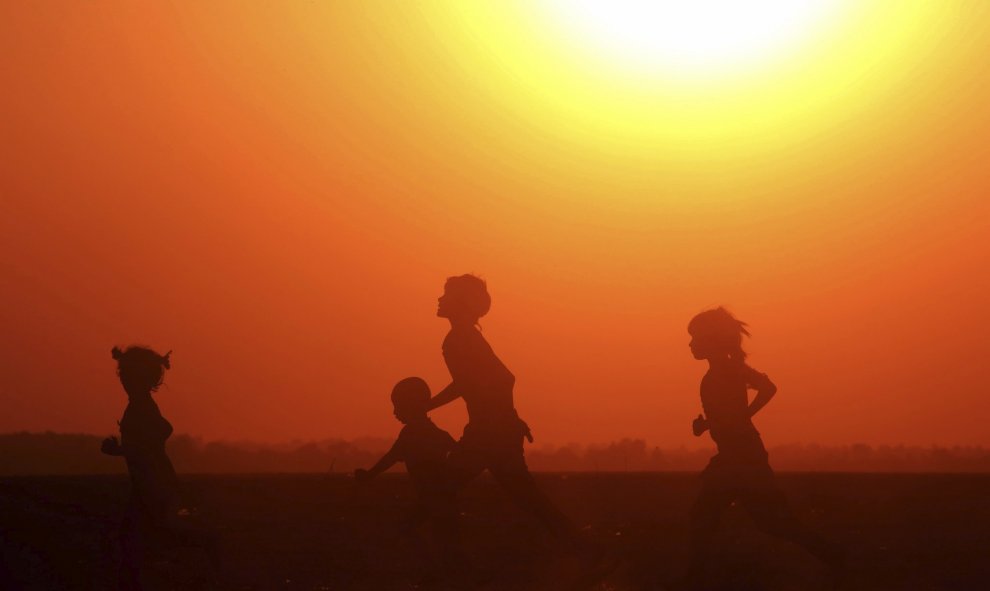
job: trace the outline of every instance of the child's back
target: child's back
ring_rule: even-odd
[[[451,435],[437,426],[428,417],[424,416],[405,425],[402,429],[393,447],[395,461],[405,462],[408,474],[419,494],[431,494],[447,482],[447,473],[446,459],[455,442]]]
[[[120,421],[121,445],[130,452],[125,457],[131,481],[133,500],[146,510],[152,512],[156,518],[161,519],[177,504],[177,479],[175,471],[165,451],[165,443],[172,432],[172,426],[161,414],[157,405],[151,397],[131,398]]]
[[[744,363],[727,363],[711,367],[702,379],[701,388],[701,400],[712,438],[716,444],[720,455],[731,457],[735,456],[766,460],[766,454],[761,438],[752,421],[749,407],[748,388],[761,386],[768,381],[765,375],[761,374]]]
[[[404,425],[391,449],[369,470],[357,470],[355,476],[361,480],[373,478],[398,462],[404,463],[418,493],[422,496],[428,491],[433,492],[449,487],[450,479],[447,475],[447,456],[456,443],[450,434],[436,426],[426,414],[426,405],[430,398],[429,388],[421,378],[411,377],[400,381],[393,390],[392,395],[395,416]]]

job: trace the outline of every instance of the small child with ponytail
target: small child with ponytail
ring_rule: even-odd
[[[162,384],[165,370],[170,368],[170,352],[163,356],[146,347],[132,346],[124,350],[114,347],[111,354],[118,364],[117,373],[129,400],[119,424],[120,438],[110,437],[103,441],[102,450],[105,454],[125,457],[131,483],[131,495],[128,507],[128,517],[140,516],[158,520],[177,507],[177,484],[175,471],[165,451],[165,443],[172,433],[172,426],[162,415],[152,395]]]
[[[102,443],[101,452],[114,456],[122,456],[126,462],[131,484],[131,488],[120,529],[121,563],[119,589],[142,589],[142,562],[150,542],[164,539],[187,546],[198,546],[206,549],[213,566],[217,566],[216,540],[212,535],[177,519],[179,504],[177,475],[165,449],[165,443],[173,431],[171,424],[163,417],[152,395],[162,384],[165,370],[170,368],[170,352],[162,355],[144,346],[131,346],[123,350],[117,347],[112,348],[112,357],[117,363],[117,374],[128,397],[128,404],[119,423],[120,437],[108,437]]]

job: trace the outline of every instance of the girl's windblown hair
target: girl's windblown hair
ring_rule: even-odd
[[[750,336],[746,323],[736,318],[727,310],[723,307],[719,307],[701,312],[689,321],[688,332],[693,336],[704,340],[717,350],[726,354],[734,361],[744,362],[747,354],[742,348],[742,336]]]
[[[163,382],[165,369],[170,369],[170,351],[164,355],[160,355],[148,347],[136,346],[130,346],[123,350],[115,346],[112,350],[112,357],[116,360],[118,365],[117,372],[122,382],[126,385],[132,385],[152,392],[157,390]]]

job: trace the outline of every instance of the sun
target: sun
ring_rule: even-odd
[[[600,59],[605,58],[624,68],[640,70],[672,72],[690,77],[704,77],[750,69],[787,57],[834,17],[837,10],[846,0],[544,0],[552,18],[565,26],[574,42],[587,46],[588,51]]]

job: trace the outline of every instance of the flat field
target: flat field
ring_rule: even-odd
[[[430,559],[428,536],[422,531],[409,532],[402,527],[413,493],[404,474],[389,474],[364,486],[343,475],[183,476],[184,504],[191,514],[183,520],[219,539],[222,561],[217,573],[199,548],[165,545],[152,552],[147,569],[149,589],[316,590],[388,590],[475,588],[490,590],[564,589],[575,573],[573,561],[527,516],[513,507],[490,478],[482,477],[463,492],[461,503],[464,549],[484,575],[482,584],[424,582]],[[848,563],[840,590],[977,590],[990,588],[990,475],[782,473],[778,479],[794,510],[807,524],[848,548]],[[61,477],[0,478],[0,540],[3,552],[2,589],[116,589],[117,529],[128,486],[125,476]],[[538,474],[538,481],[550,497],[619,563],[602,581],[585,586],[598,591],[675,590],[685,567],[689,509],[698,487],[697,476],[682,473]],[[823,569],[800,549],[757,532],[743,511],[734,507],[725,518],[709,583],[711,589],[813,591],[827,588]]]

